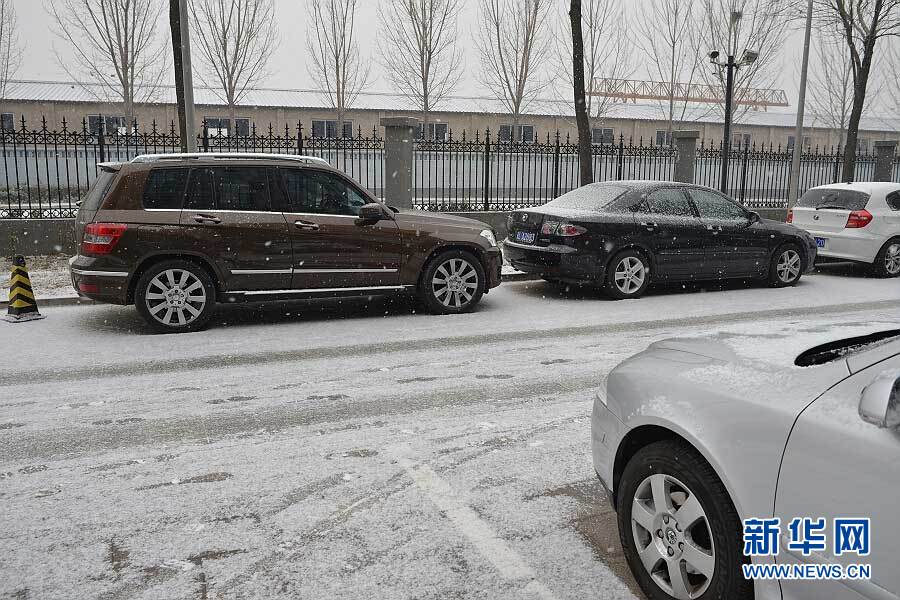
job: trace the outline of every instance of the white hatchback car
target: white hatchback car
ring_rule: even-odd
[[[900,393],[900,331],[895,323],[857,325],[738,326],[729,332],[660,341],[617,366],[608,376],[606,389],[595,399],[592,418],[593,465],[617,512],[619,533],[625,556],[641,588],[651,600],[898,600],[900,596]],[[836,552],[831,533],[821,549],[807,554],[791,544],[788,525],[796,518],[825,518],[829,528],[839,518],[870,518],[870,554],[863,556]],[[796,569],[849,569],[861,564],[870,565],[870,579],[803,580],[795,577],[745,579],[744,568]],[[771,536],[776,555],[745,557],[744,520],[780,518],[780,530]]]
[[[900,275],[900,183],[859,182],[855,183],[826,185],[809,189],[800,199],[788,216],[788,222],[807,231],[815,237],[820,257],[842,259],[871,264],[874,274],[884,277],[895,277]]]

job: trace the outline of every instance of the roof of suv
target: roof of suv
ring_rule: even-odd
[[[330,164],[322,158],[310,156],[279,154],[258,153],[222,152],[199,152],[197,153],[175,153],[139,155],[129,162],[134,163],[178,162],[193,161],[254,161],[287,162],[310,164],[332,168]]]

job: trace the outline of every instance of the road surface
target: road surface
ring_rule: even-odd
[[[403,301],[363,300],[225,307],[207,331],[188,335],[149,335],[132,308],[97,306],[45,308],[46,320],[0,327],[7,355],[0,377],[6,391],[0,403],[0,598],[544,598],[640,598],[622,560],[613,514],[595,480],[588,449],[591,401],[607,372],[619,361],[659,338],[719,330],[752,331],[764,320],[771,327],[815,328],[823,322],[898,321],[900,283],[859,277],[855,271],[836,267],[783,291],[734,284],[723,288],[662,290],[638,301],[614,302],[584,291],[564,292],[542,282],[509,283],[491,292],[475,314],[445,317],[415,314],[412,304]]]

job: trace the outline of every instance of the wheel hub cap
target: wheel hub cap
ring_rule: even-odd
[[[885,255],[885,267],[888,273],[893,275],[899,273],[900,273],[900,244],[893,244],[889,246]]]
[[[170,269],[160,273],[151,280],[145,292],[145,298],[146,306],[151,316],[160,323],[169,326],[184,326],[196,319],[202,313],[207,301],[206,292],[202,283],[194,274],[189,271],[181,269]]]
[[[793,281],[799,277],[801,266],[801,262],[799,254],[793,250],[787,250],[780,255],[776,268],[777,275],[782,282],[788,283]]]
[[[478,287],[478,273],[468,261],[460,258],[453,258],[445,261],[435,270],[432,282],[432,291],[436,299],[445,306],[460,308],[470,303],[474,297]]]
[[[614,279],[616,287],[624,294],[633,294],[643,286],[646,275],[646,270],[642,261],[633,255],[622,259],[615,268]]]

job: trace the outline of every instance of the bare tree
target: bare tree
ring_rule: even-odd
[[[842,171],[842,181],[850,181],[854,180],[855,172],[859,125],[866,102],[870,76],[875,58],[875,50],[880,39],[891,37],[900,37],[900,0],[818,0],[821,17],[826,25],[838,28],[848,49],[852,68],[853,80],[853,100],[847,127],[847,133]]]
[[[55,27],[55,34],[70,48],[65,54],[57,50],[57,57],[63,69],[87,91],[103,102],[121,102],[125,116],[129,123],[134,122],[135,104],[151,99],[157,90],[163,75],[163,52],[157,41],[155,28],[164,4],[156,0],[55,0],[45,5]],[[99,86],[86,84],[95,81]]]
[[[623,3],[613,0],[584,0],[581,11],[582,19],[581,27],[584,49],[584,74],[586,97],[586,106],[590,127],[596,126],[608,113],[614,101],[611,97],[597,95],[600,88],[600,78],[625,79],[633,74],[631,32],[627,21]],[[564,23],[556,37],[558,71],[574,86],[572,54],[573,34],[569,23]]]
[[[14,76],[21,64],[22,52],[17,29],[17,16],[11,0],[0,0],[0,98],[6,97],[8,83]]]
[[[550,48],[547,26],[551,0],[480,0],[480,25],[475,41],[481,60],[480,81],[506,108],[513,118],[513,140],[520,139],[519,124],[523,112],[540,91],[540,84],[535,71],[544,63]]]
[[[688,111],[688,103],[677,98],[676,86],[680,83],[688,85],[694,84],[699,76],[700,64],[692,36],[694,21],[697,16],[695,0],[648,0],[642,7],[643,17],[637,20],[636,43],[645,57],[650,78],[655,78],[666,85],[667,97],[660,105],[667,124],[667,143],[670,141],[675,122],[685,121]]]
[[[887,99],[889,110],[893,112],[896,118],[900,121],[900,39],[894,38],[889,41],[886,62],[886,73]]]
[[[342,134],[345,114],[352,106],[359,94],[368,84],[370,65],[361,56],[354,32],[357,0],[307,0],[311,32],[307,34],[308,47],[312,60],[309,68],[311,77],[315,80],[321,92],[327,99],[336,113],[338,134]]]
[[[191,7],[201,59],[201,76],[206,84],[215,88],[219,97],[228,107],[230,120],[233,128],[236,115],[236,107],[251,89],[265,77],[267,64],[276,46],[278,36],[274,18],[273,0],[193,0]]]
[[[457,19],[462,6],[461,0],[387,0],[378,7],[381,26],[380,46],[382,61],[390,80],[399,90],[413,99],[422,113],[424,137],[428,137],[428,126],[431,112],[458,85],[462,72],[462,56],[457,46]]]
[[[700,14],[694,36],[698,56],[705,57],[710,51],[717,50],[725,56],[731,55],[739,62],[745,49],[757,52],[758,56],[752,64],[742,66],[736,70],[734,80],[734,99],[733,121],[737,122],[749,109],[749,105],[737,103],[748,88],[770,89],[776,86],[780,75],[782,52],[788,28],[788,11],[790,4],[787,0],[700,0]],[[702,80],[708,85],[720,87],[723,101],[718,104],[719,111],[724,115],[724,102],[726,83],[726,69],[705,68],[700,71]]]

